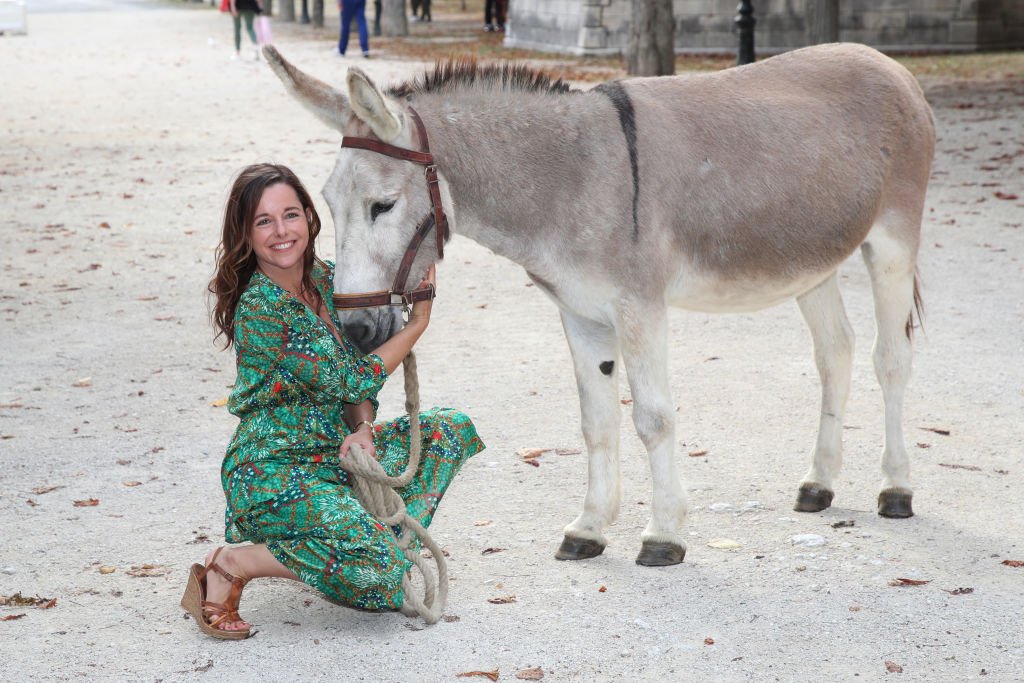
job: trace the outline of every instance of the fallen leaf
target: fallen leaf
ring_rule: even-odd
[[[76,507],[88,507],[95,506],[99,505],[100,499],[90,498],[83,500],[75,500],[72,504]]]
[[[706,449],[699,449],[701,450],[696,450],[688,452],[688,457],[702,457],[707,455],[709,451]]]
[[[40,486],[35,488],[31,490],[31,493],[38,495],[42,495],[49,492],[60,489],[65,487],[61,485],[51,485],[49,486]]]
[[[943,590],[951,595],[964,595],[973,593],[974,589],[970,587],[959,587],[953,590],[949,590],[943,589]]]
[[[898,578],[889,582],[889,585],[894,587],[903,586],[916,586],[928,584],[932,580],[921,580],[906,578]]]
[[[116,571],[116,567],[110,566],[100,566],[98,570],[101,575],[105,575],[113,573]]]
[[[977,466],[971,465],[955,464],[939,463],[939,466],[948,468],[953,469],[960,469],[972,471],[982,471],[982,468]]]
[[[492,524],[492,520],[478,520],[474,522],[474,526],[480,527],[485,526]]]
[[[918,448],[925,449],[931,448],[931,444],[924,442],[916,442],[916,445]]]
[[[950,430],[946,428],[934,427],[921,427],[922,430],[933,432],[940,435],[947,436],[951,434]]]
[[[832,528],[847,528],[855,526],[855,520],[842,520],[831,524]]]
[[[34,507],[38,506],[39,504],[32,499],[30,498],[25,500],[25,502],[31,506]]]
[[[104,221],[99,224],[99,228],[110,229],[111,227],[112,226],[108,222]]]
[[[631,399],[621,399],[620,402],[623,405],[628,405],[632,404],[633,400]]]
[[[125,481],[124,480],[123,485],[127,487],[134,487],[138,486],[142,484],[142,482],[138,481]]]
[[[713,638],[709,637],[708,637],[704,639],[704,644],[708,646],[714,645],[715,642]]]
[[[850,612],[857,612],[862,611],[863,608],[859,605],[852,605],[848,608]]]
[[[499,677],[499,670],[495,670],[490,672],[482,671],[471,671],[457,674],[457,677],[485,677],[493,681],[497,681]]]
[[[888,672],[893,673],[903,673],[903,668],[899,665],[894,662],[887,660],[885,662],[885,666]]]
[[[0,618],[0,621],[10,621],[22,618],[22,617],[26,616],[23,612],[22,614],[10,615]],[[492,679],[495,680],[497,679]]]
[[[92,385],[92,377],[86,377],[76,380],[71,386],[80,388],[89,387]]]
[[[734,550],[743,547],[739,543],[732,539],[724,538],[720,538],[716,539],[713,539],[706,544],[711,548],[727,550]]]
[[[543,671],[540,667],[536,667],[518,671],[515,675],[517,679],[534,681],[541,680],[545,677]]]
[[[1001,191],[997,191],[993,193],[995,197],[1002,200],[1014,200],[1018,199],[1018,195],[1010,193],[1005,193]]]
[[[598,592],[603,593],[607,592],[607,587],[603,585],[601,585],[598,590]]]
[[[214,407],[222,407],[226,405],[228,401],[226,397],[211,402],[210,405]]]
[[[521,448],[516,451],[517,456],[524,460],[528,460],[540,457],[543,454],[552,450],[551,448]]]
[[[497,547],[488,547],[481,552],[482,555],[487,555],[497,553],[506,550],[505,548]]]
[[[50,599],[38,596],[32,597],[25,597],[19,592],[9,596],[4,596],[0,595],[0,606],[20,606],[24,607],[31,606],[37,606],[46,609],[50,608],[56,604],[56,599]]]
[[[137,577],[153,577],[162,576],[171,573],[171,568],[166,566],[146,563],[140,566],[133,566],[125,572],[127,575]]]
[[[1003,565],[1016,568],[1024,567],[1024,561],[1018,560],[1007,560],[1001,561]]]
[[[500,597],[488,599],[488,602],[492,604],[508,604],[517,602],[517,599],[515,595],[509,595]]]
[[[579,448],[556,448],[554,452],[558,455],[574,455],[579,454],[583,451]]]
[[[525,464],[531,465],[531,466],[539,468],[540,467],[540,463],[535,460],[530,459],[532,460],[524,460]]]
[[[189,544],[193,544],[208,543],[212,542],[208,535],[204,533],[196,535],[196,536],[193,540],[188,542]]]

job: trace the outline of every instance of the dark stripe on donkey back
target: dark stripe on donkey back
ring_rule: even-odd
[[[638,207],[639,181],[636,120],[633,105],[623,86],[618,81],[599,85],[594,90],[602,92],[610,99],[618,114],[621,127],[625,137],[630,160],[633,185],[632,216],[633,220],[633,238],[635,242],[638,238]]]

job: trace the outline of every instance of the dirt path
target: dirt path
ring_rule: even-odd
[[[360,613],[332,606],[295,583],[263,582],[248,588],[242,611],[261,631],[246,643],[220,643],[203,637],[177,606],[187,567],[223,538],[219,463],[235,421],[218,403],[233,380],[233,358],[212,347],[204,294],[227,184],[239,167],[262,159],[288,163],[315,189],[325,182],[338,140],[289,99],[264,64],[228,61],[229,21],[217,12],[194,9],[33,14],[26,37],[0,37],[0,200],[5,218],[0,270],[0,594],[57,598],[53,609],[0,607],[3,670],[7,679],[454,681],[460,672],[498,670],[502,681],[535,666],[551,681],[720,681],[881,680],[890,662],[913,681],[1019,680],[1024,667],[1024,570],[1001,562],[1024,559],[1024,472],[1021,418],[1024,413],[1024,200],[997,197],[1024,193],[1024,80],[928,86],[941,130],[921,258],[928,315],[907,400],[907,439],[912,451],[918,517],[900,522],[875,516],[882,403],[870,364],[871,312],[864,269],[854,261],[842,270],[848,309],[859,339],[846,436],[847,462],[831,511],[805,516],[790,510],[816,426],[818,388],[807,334],[793,304],[751,316],[672,315],[672,382],[679,411],[679,459],[692,504],[686,564],[662,570],[633,564],[649,505],[649,477],[636,436],[623,427],[624,506],[603,557],[568,565],[552,559],[563,528],[581,508],[586,456],[545,454],[535,469],[515,456],[520,447],[581,449],[574,381],[555,311],[517,267],[458,237],[438,277],[443,297],[419,355],[425,404],[456,405],[473,415],[489,448],[466,467],[442,506],[432,530],[449,553],[453,581],[447,622],[426,629],[400,615]],[[324,80],[341,84],[345,62],[327,52],[330,42],[296,41],[281,30],[279,45],[290,59]],[[410,73],[416,65],[372,59],[362,65],[381,80]],[[385,416],[401,409],[400,382],[392,382],[382,402]],[[791,541],[800,534],[819,535],[825,545],[802,548]],[[740,545],[732,551],[707,546],[722,537]],[[893,588],[899,577],[929,582]],[[487,602],[513,594],[513,604]],[[321,251],[333,251],[328,230]]]

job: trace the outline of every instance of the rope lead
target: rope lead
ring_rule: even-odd
[[[407,467],[399,476],[391,477],[385,472],[377,460],[358,446],[351,447],[346,457],[340,460],[340,467],[352,475],[353,490],[363,507],[386,526],[409,562],[421,572],[424,584],[423,598],[414,593],[410,572],[405,573],[401,586],[404,598],[400,611],[408,617],[422,617],[427,624],[435,624],[442,616],[448,593],[448,576],[447,567],[442,551],[418,520],[408,515],[404,502],[395,489],[408,485],[419,468],[422,447],[419,414],[419,387],[415,356],[411,351],[403,361],[406,407],[410,425],[410,451]],[[432,554],[437,570],[436,577],[423,556],[409,548],[416,538]],[[396,525],[402,532],[396,536],[393,529]]]

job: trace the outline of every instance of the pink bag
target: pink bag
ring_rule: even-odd
[[[269,16],[262,14],[256,17],[256,22],[255,29],[257,34],[258,42],[262,45],[268,45],[273,43],[272,31],[271,26],[271,21]]]

